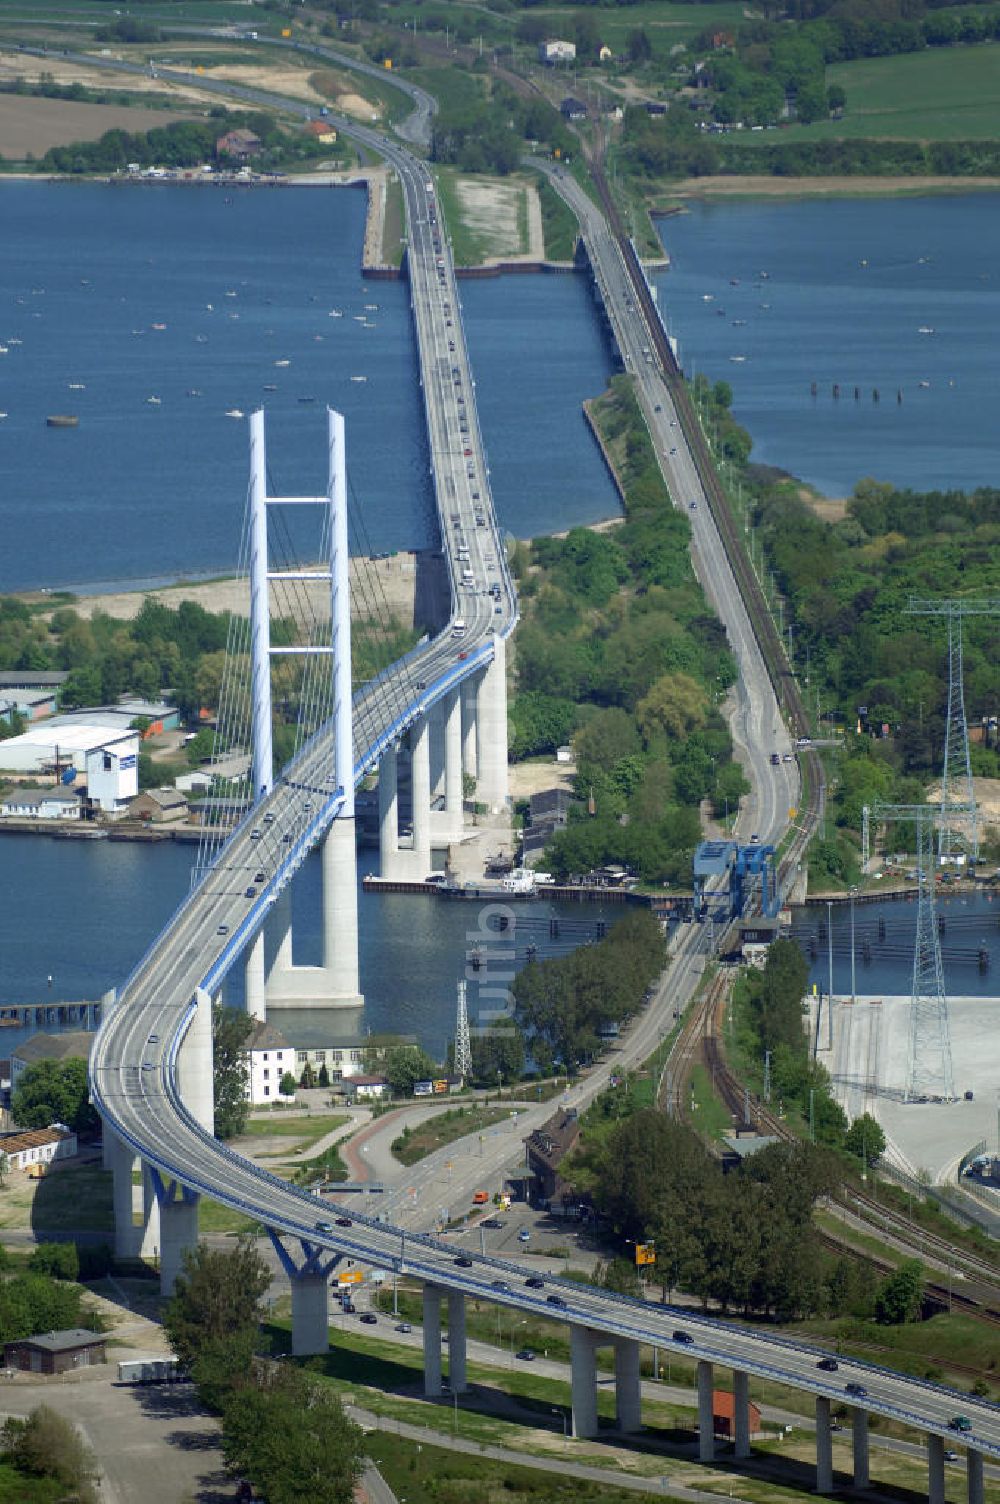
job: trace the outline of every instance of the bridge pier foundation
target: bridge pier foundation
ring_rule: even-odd
[[[710,1361],[699,1360],[697,1366],[697,1385],[699,1448],[699,1461],[710,1462],[714,1460],[715,1452],[713,1404],[713,1365]]]
[[[137,1251],[137,1239],[133,1213],[133,1187],[132,1174],[135,1157],[134,1150],[105,1124],[104,1131],[104,1151],[107,1167],[111,1169],[114,1223],[114,1247],[116,1258],[134,1258]]]
[[[587,1438],[595,1436],[598,1430],[596,1376],[596,1362],[597,1334],[589,1329],[574,1324],[570,1329],[572,1433],[575,1437]]]
[[[870,1484],[869,1451],[869,1413],[861,1407],[853,1407],[852,1416],[853,1480],[855,1489],[867,1489]]]
[[[749,1396],[749,1377],[747,1372],[742,1370],[733,1370],[734,1394],[734,1454],[737,1460],[746,1460],[750,1455]]]
[[[195,992],[195,1006],[192,1018],[177,1054],[177,1083],[180,1096],[186,1108],[209,1135],[214,1134],[214,1083],[213,1068],[212,999],[209,993],[200,988]]]
[[[453,1393],[464,1394],[468,1389],[466,1367],[466,1318],[465,1295],[460,1291],[448,1291],[449,1347],[449,1382]]]
[[[439,1398],[441,1393],[442,1366],[441,1361],[441,1291],[439,1287],[425,1283],[423,1290],[423,1347],[424,1369],[424,1394],[426,1398]]]
[[[322,888],[324,967],[330,987],[330,1001],[340,1005],[348,1004],[361,1005],[358,941],[356,836],[355,818],[336,819],[327,832],[322,846]]]
[[[640,1345],[637,1341],[618,1339],[614,1344],[616,1395],[616,1424],[621,1431],[635,1432],[642,1430],[640,1362]]]
[[[928,1433],[928,1504],[945,1504],[945,1491],[944,1442],[940,1436]]]
[[[139,1236],[139,1256],[144,1259],[155,1260],[162,1242],[161,1217],[153,1180],[152,1168],[142,1160],[141,1165],[142,1224]]]
[[[820,1494],[832,1493],[833,1487],[831,1404],[829,1397],[817,1396],[816,1401],[816,1478],[815,1491]]]
[[[984,1492],[983,1454],[977,1451],[969,1449],[966,1456],[968,1504],[983,1504]]]

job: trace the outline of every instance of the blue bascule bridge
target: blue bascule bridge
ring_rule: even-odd
[[[739,917],[753,907],[765,917],[772,918],[777,914],[781,901],[775,847],[755,841],[746,845],[731,840],[710,840],[699,843],[693,860],[694,916],[699,923],[707,920],[728,921]]]

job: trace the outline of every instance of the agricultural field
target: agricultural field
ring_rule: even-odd
[[[1000,135],[1000,45],[943,48],[834,65],[827,69],[827,85],[840,84],[848,95],[845,118],[768,132],[746,138],[751,145],[848,138],[877,137],[929,141],[997,139]]]
[[[22,95],[0,94],[0,156],[11,161],[22,161],[30,154],[38,158],[51,148],[79,141],[96,141],[108,130],[119,129],[134,133],[142,132],[192,117],[186,114],[134,107],[123,107]]]

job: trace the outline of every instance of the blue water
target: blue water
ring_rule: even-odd
[[[755,461],[782,467],[831,496],[846,495],[864,475],[922,490],[1000,483],[1000,430],[995,409],[1000,370],[1000,276],[994,252],[1000,230],[1000,193],[946,197],[692,204],[688,214],[661,219],[658,229],[673,264],[657,277],[659,297],[688,375],[696,370],[733,385],[735,417],[753,434]],[[839,402],[832,398],[832,384],[842,387]]]
[[[5,873],[17,873],[17,881],[5,883],[0,930],[0,1006],[21,1002],[95,1000],[122,983],[188,891],[193,846],[170,842],[158,844],[72,840],[29,834],[0,837],[0,863]],[[529,945],[536,945],[538,957],[562,953],[595,936],[598,920],[613,920],[621,911],[603,913],[598,906],[539,901],[510,905],[513,929],[499,935],[490,925],[490,905],[419,895],[377,895],[359,891],[359,941],[362,989],[366,998],[363,1026],[349,1013],[347,1027],[415,1034],[437,1059],[454,1033],[456,982],[465,973],[467,952],[485,945],[490,974],[470,972],[468,990],[469,1021],[475,1026],[483,1010],[498,1006],[493,989],[506,983],[501,975],[525,965]],[[292,889],[296,963],[321,964],[320,860],[308,858]],[[227,997],[236,1004],[242,998],[242,978],[236,970],[227,986]],[[4,1053],[20,1043],[20,1035],[4,1029]],[[559,919],[560,935],[550,935],[551,919]]]
[[[939,894],[936,905],[940,923],[940,941],[946,988],[954,996],[995,996],[1000,994],[1000,894]],[[914,899],[854,905],[855,987],[860,995],[910,994],[917,904]],[[825,991],[829,985],[829,952],[826,929],[827,906],[811,905],[795,913],[791,932],[810,960],[809,980]],[[832,905],[833,993],[851,992],[851,920],[849,904]],[[980,969],[979,953],[982,948],[988,956],[988,967]]]
[[[346,414],[350,482],[372,549],[427,547],[437,537],[407,284],[363,282],[359,269],[366,197],[356,190],[280,189],[253,191],[24,183],[3,185],[3,251],[0,272],[0,408],[0,463],[5,478],[0,498],[0,590],[172,578],[234,567],[247,480],[246,425],[224,415],[265,403],[269,414],[269,464],[277,492],[313,494],[325,488],[325,403]],[[617,513],[617,496],[578,409],[583,397],[601,392],[611,368],[581,278],[517,278],[462,285],[465,317],[481,392],[481,415],[502,523],[518,536],[553,530]],[[48,430],[44,419],[53,412],[78,414],[78,430]]]

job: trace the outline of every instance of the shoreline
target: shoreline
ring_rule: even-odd
[[[966,177],[955,175],[902,176],[856,175],[793,177],[779,177],[766,174],[749,175],[709,175],[681,180],[669,190],[670,195],[683,199],[714,198],[787,199],[821,197],[912,197],[992,191],[1000,194],[1000,177]],[[672,210],[668,201],[664,207],[651,207],[650,213],[655,216],[678,212],[676,206]]]

